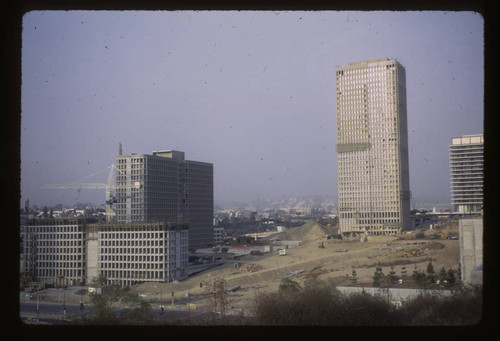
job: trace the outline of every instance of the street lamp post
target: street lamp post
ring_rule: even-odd
[[[66,319],[66,313],[65,298],[65,288],[63,288],[63,319]]]
[[[160,314],[161,316],[164,312],[164,305],[162,303],[163,299],[162,301],[162,289],[160,286],[160,306],[159,304],[160,310]],[[152,287],[157,288],[159,287],[155,285]]]

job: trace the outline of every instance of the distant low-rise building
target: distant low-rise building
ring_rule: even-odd
[[[224,239],[224,227],[220,227],[216,226],[218,227],[214,227],[214,243],[215,245],[219,245],[223,243]]]

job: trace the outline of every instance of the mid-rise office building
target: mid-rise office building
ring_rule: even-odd
[[[189,225],[189,246],[192,251],[198,248],[213,246],[213,164],[184,159],[184,152],[169,150],[165,151],[155,151],[152,155],[142,154],[130,154],[117,156],[116,163],[116,212],[117,222],[122,223],[160,222],[171,223],[185,223]]]
[[[23,285],[28,286],[37,283],[56,285],[75,285],[88,284],[102,276],[106,278],[108,284],[117,284],[125,286],[146,282],[168,282],[185,279],[188,275],[188,228],[186,224],[148,223],[121,224],[117,223],[98,223],[97,219],[79,218],[48,218],[44,219],[27,219],[21,225],[21,255],[20,269]]]
[[[451,188],[451,201],[453,212],[470,213],[481,213],[483,205],[483,189],[484,167],[484,141],[483,134],[467,135],[459,137],[452,138],[450,149],[450,166]]]
[[[118,284],[122,286],[129,286],[144,282],[170,282],[187,278],[188,274],[188,230],[187,225],[162,223],[134,223],[132,224],[89,224],[87,234],[87,270],[89,278],[105,277],[108,284]]]
[[[396,233],[411,226],[408,153],[405,68],[396,61],[387,59],[380,59],[347,64],[348,66],[336,68],[337,157],[338,173],[338,198],[340,234],[353,235],[363,233],[376,234],[387,234]]]
[[[85,240],[88,220],[77,218],[49,218],[45,219],[25,219],[21,225],[21,245],[20,270],[22,281],[26,284],[33,282],[40,282],[55,285],[75,285],[87,282],[87,253]]]

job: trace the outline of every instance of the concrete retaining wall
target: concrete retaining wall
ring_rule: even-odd
[[[346,287],[340,286],[336,288],[346,295],[363,292],[363,291],[371,295],[375,296],[379,296],[383,297],[387,299],[392,303],[399,305],[403,302],[423,294],[438,295],[448,296],[454,292],[450,290],[434,290],[418,289],[396,288],[385,288],[363,287]]]

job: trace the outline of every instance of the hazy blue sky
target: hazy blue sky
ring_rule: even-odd
[[[184,151],[187,159],[214,163],[215,203],[225,205],[231,202],[299,195],[337,195],[335,85],[334,68],[351,62],[383,58],[397,59],[406,68],[410,170],[410,184],[415,204],[425,201],[449,202],[449,146],[452,137],[483,132],[484,26],[482,15],[471,12],[454,12],[240,11],[38,11],[27,13],[23,19],[22,43],[21,136],[21,200],[37,205],[76,204],[78,194],[73,190],[41,190],[45,183],[73,183],[114,163],[121,141],[124,153],[150,153],[154,150],[171,149]],[[104,190],[87,190],[80,193],[79,201],[104,202]],[[107,182],[106,171],[85,180],[85,182]]]

